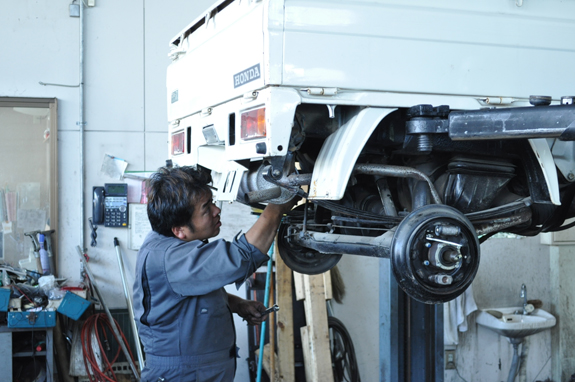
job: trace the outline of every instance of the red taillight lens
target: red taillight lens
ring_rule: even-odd
[[[266,137],[265,109],[264,107],[260,109],[252,110],[241,114],[241,138],[245,140]]]
[[[173,134],[172,133],[171,142],[171,154],[174,155],[178,155],[184,153],[185,141],[185,135],[184,131],[183,131]]]

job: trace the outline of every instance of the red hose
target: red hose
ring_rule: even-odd
[[[108,341],[107,329],[111,332],[119,345],[119,340],[116,336],[105,313],[91,315],[84,323],[81,330],[81,342],[85,368],[90,382],[103,382],[107,381],[116,382],[117,378],[112,367],[118,358],[121,350],[121,346],[119,346],[116,354],[111,362],[108,359],[100,337],[100,332],[105,336],[104,341]],[[104,370],[100,370],[97,358],[93,351],[92,340],[93,334],[95,335],[101,355]],[[128,342],[115,319],[114,322],[119,332],[133,362],[135,361],[128,343]],[[99,331],[98,328],[102,329]]]

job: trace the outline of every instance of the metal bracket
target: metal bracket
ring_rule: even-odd
[[[290,170],[293,160],[293,152],[289,152],[284,156],[274,156],[269,159],[271,167],[268,174],[272,179],[276,180],[281,178],[285,174],[289,174]]]

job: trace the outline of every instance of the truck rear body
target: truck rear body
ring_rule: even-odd
[[[566,217],[575,215],[573,204],[575,181],[575,77],[572,73],[575,56],[575,2],[559,1],[486,0],[479,2],[448,0],[432,3],[421,0],[229,0],[217,2],[171,40],[167,78],[168,113],[170,142],[168,155],[175,165],[199,166],[210,170],[214,179],[214,198],[219,201],[237,201],[253,205],[260,202],[281,203],[297,192],[314,206],[289,218],[281,236],[287,265],[302,273],[318,273],[335,264],[343,253],[390,257],[399,284],[410,296],[425,302],[445,302],[459,295],[471,283],[479,263],[479,236],[502,231],[528,235],[560,229]]]

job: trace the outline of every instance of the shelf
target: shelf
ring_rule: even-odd
[[[33,352],[29,351],[31,352],[20,352],[14,353],[13,352],[12,357],[27,357],[42,356],[46,356],[47,354],[47,352],[45,351]]]
[[[4,326],[0,326],[0,353],[0,380],[13,380],[13,362],[27,362],[27,358],[42,357],[37,361],[45,362],[47,373],[47,382],[54,382],[53,374],[54,370],[53,337],[53,328],[12,328]],[[17,350],[25,350],[30,349],[30,351],[18,351],[12,354],[14,341],[22,337],[21,333],[29,333],[33,336],[37,332],[46,332],[45,336],[46,350],[40,351],[33,351],[35,348],[30,345],[26,346],[16,346]],[[13,338],[14,334],[17,337]]]

